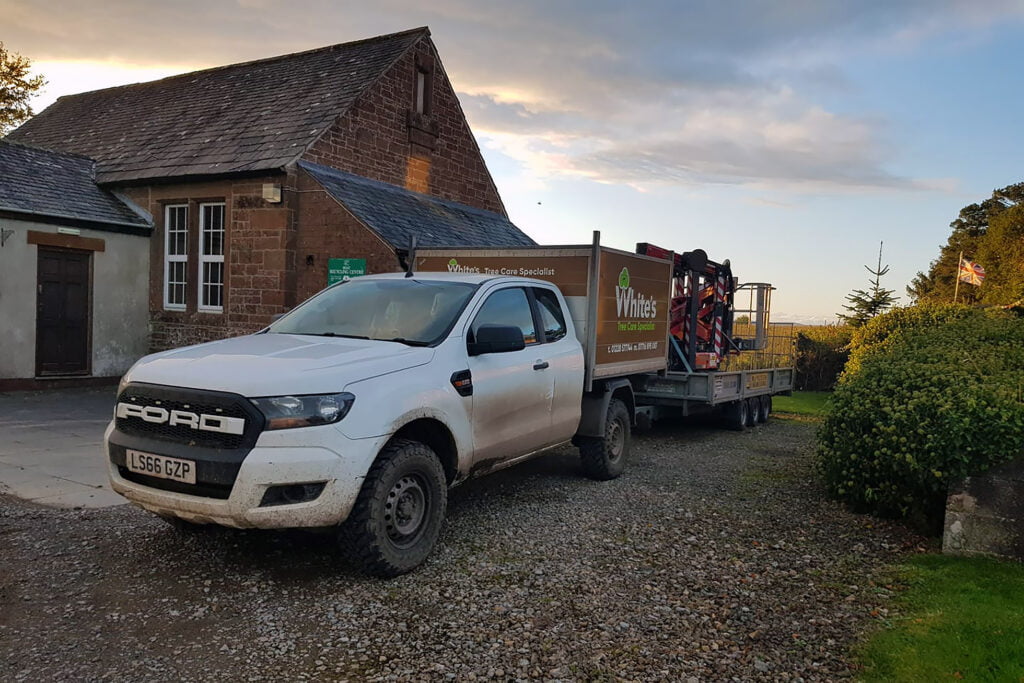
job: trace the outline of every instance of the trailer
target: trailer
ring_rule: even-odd
[[[416,271],[441,271],[527,277],[553,282],[564,294],[586,359],[585,390],[589,392],[597,379],[627,376],[632,389],[635,420],[641,428],[658,419],[704,413],[719,412],[732,428],[741,429],[763,421],[771,411],[771,396],[792,391],[795,376],[792,327],[770,322],[771,284],[761,282],[742,284],[732,275],[730,261],[714,262],[701,249],[678,253],[647,243],[637,243],[635,254],[600,245],[600,233],[595,231],[592,244],[508,248],[451,247],[417,249],[412,260]]]

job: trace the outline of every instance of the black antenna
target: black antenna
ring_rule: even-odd
[[[407,256],[405,277],[408,278],[414,275],[413,271],[415,263],[416,253],[416,248],[417,240],[415,235],[411,235],[410,238]]]

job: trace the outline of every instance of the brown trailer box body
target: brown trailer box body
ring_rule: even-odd
[[[672,265],[670,261],[635,254],[600,246],[597,234],[591,246],[556,246],[501,248],[454,248],[421,249],[416,252],[415,272],[442,271],[476,273],[535,278],[555,283],[566,298],[578,337],[586,353],[586,386],[589,390],[594,379],[666,370],[667,364],[667,347]]]

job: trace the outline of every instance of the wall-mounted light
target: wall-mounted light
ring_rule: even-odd
[[[311,267],[314,265],[315,261],[315,256],[313,255],[307,255],[306,258],[306,265],[307,267]]]
[[[281,203],[282,191],[281,185],[270,183],[264,183],[262,186],[262,198],[269,203]]]

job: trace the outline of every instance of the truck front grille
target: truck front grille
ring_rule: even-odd
[[[176,410],[199,415],[207,415],[243,419],[245,426],[242,434],[233,434],[193,428],[185,424],[170,425],[168,421],[158,422],[145,420],[140,417],[116,417],[116,429],[124,434],[195,447],[231,450],[252,449],[264,425],[264,417],[250,402],[238,395],[189,389],[139,384],[131,384],[118,396],[118,402],[143,407],[162,408],[169,413]]]

